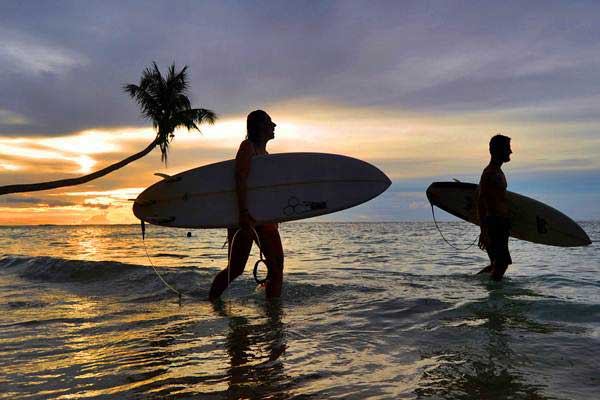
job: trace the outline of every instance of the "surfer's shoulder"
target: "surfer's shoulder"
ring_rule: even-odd
[[[489,163],[484,169],[482,175],[488,176],[499,175],[497,174],[502,174],[501,168],[499,166]]]
[[[483,170],[480,179],[480,181],[483,182],[487,179],[488,179],[491,173],[492,173],[491,169],[491,165],[487,165]]]
[[[506,186],[505,181],[504,174],[499,166],[490,164],[483,170],[480,181],[481,183],[488,184],[495,186]]]
[[[241,142],[237,153],[237,157],[251,157],[254,153],[254,147],[251,141],[247,139],[246,139]]]
[[[239,150],[241,151],[246,150],[244,151],[253,150],[253,146],[250,140],[249,139],[245,139],[240,143]]]

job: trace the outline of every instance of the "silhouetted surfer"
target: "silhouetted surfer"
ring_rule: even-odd
[[[512,262],[508,246],[510,227],[507,193],[507,180],[501,168],[502,164],[510,161],[511,148],[510,143],[511,138],[501,135],[496,135],[490,139],[489,148],[491,156],[491,161],[483,171],[479,184],[478,212],[481,230],[479,241],[479,247],[487,252],[490,259],[490,265],[483,269],[479,273],[490,273],[493,280],[500,281],[508,267]]]
[[[284,255],[277,224],[273,223],[255,226],[255,219],[249,214],[246,196],[246,183],[250,170],[252,156],[268,154],[266,147],[267,142],[274,138],[274,129],[276,125],[265,111],[257,110],[250,113],[247,118],[247,138],[241,143],[236,156],[235,167],[235,177],[239,216],[239,222],[241,230],[233,240],[239,228],[228,228],[228,236],[230,263],[229,267],[218,273],[212,284],[209,295],[209,300],[214,300],[220,297],[231,281],[243,273],[254,239],[253,226],[258,234],[262,251],[265,257],[268,270],[268,278],[265,284],[267,298],[279,297],[281,293],[283,274]]]

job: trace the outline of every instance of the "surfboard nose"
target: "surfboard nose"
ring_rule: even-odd
[[[381,171],[380,171],[382,175],[382,179],[385,185],[385,187],[384,191],[391,186],[392,182],[390,178],[384,173]]]
[[[380,193],[384,192],[392,185],[392,180],[380,169],[376,166],[365,161],[344,156],[350,163],[352,170],[357,171],[363,170],[364,172],[363,179],[374,181],[382,184]]]
[[[379,174],[379,178],[382,183],[382,186],[380,194],[386,191],[392,184],[392,180],[382,171],[375,167],[373,168],[376,168]]]
[[[592,244],[592,242],[588,235],[583,228],[582,229],[580,225],[581,232],[581,236],[583,244],[583,246],[587,246]]]

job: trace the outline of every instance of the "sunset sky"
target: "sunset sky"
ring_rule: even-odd
[[[57,190],[0,196],[0,225],[37,224],[136,223],[129,200],[158,179],[153,172],[173,173],[233,157],[245,133],[245,114],[257,108],[265,109],[277,124],[275,140],[269,143],[269,152],[307,151],[336,153],[361,158],[381,168],[394,182],[382,196],[360,207],[328,216],[327,220],[362,221],[430,220],[430,209],[423,192],[432,181],[458,179],[475,182],[489,159],[488,139],[498,131],[512,138],[513,160],[504,167],[511,190],[542,200],[579,220],[600,219],[600,2],[574,1],[465,2],[461,1],[319,2],[189,1],[42,1],[28,2],[3,0],[0,4],[0,185],[35,182],[78,176],[95,170],[142,150],[155,136],[150,123],[141,117],[138,106],[121,90],[124,83],[138,83],[142,70],[154,61],[165,71],[168,65],[189,66],[192,106],[212,109],[220,116],[215,126],[203,126],[202,133],[179,131],[170,149],[168,168],[161,164],[159,150],[113,174],[87,184]]]

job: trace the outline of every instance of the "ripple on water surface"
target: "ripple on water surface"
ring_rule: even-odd
[[[206,398],[464,398],[534,398],[593,399],[600,389],[600,291],[600,256],[596,242],[587,248],[561,249],[511,241],[515,261],[502,284],[472,275],[487,262],[477,248],[458,253],[446,246],[430,223],[348,224],[306,223],[280,226],[286,252],[285,292],[280,302],[266,303],[263,291],[255,287],[249,271],[232,285],[220,303],[212,304],[205,301],[213,275],[226,264],[223,231],[193,231],[193,238],[185,238],[186,231],[151,228],[145,243],[151,260],[146,255],[137,226],[0,228],[0,321],[0,398],[190,398],[201,394]],[[461,244],[472,240],[473,229],[462,223],[441,223],[444,233]],[[181,303],[154,275],[150,260],[168,282],[186,294]],[[583,224],[594,241],[600,239],[600,223]],[[254,249],[251,260],[259,256]]]

